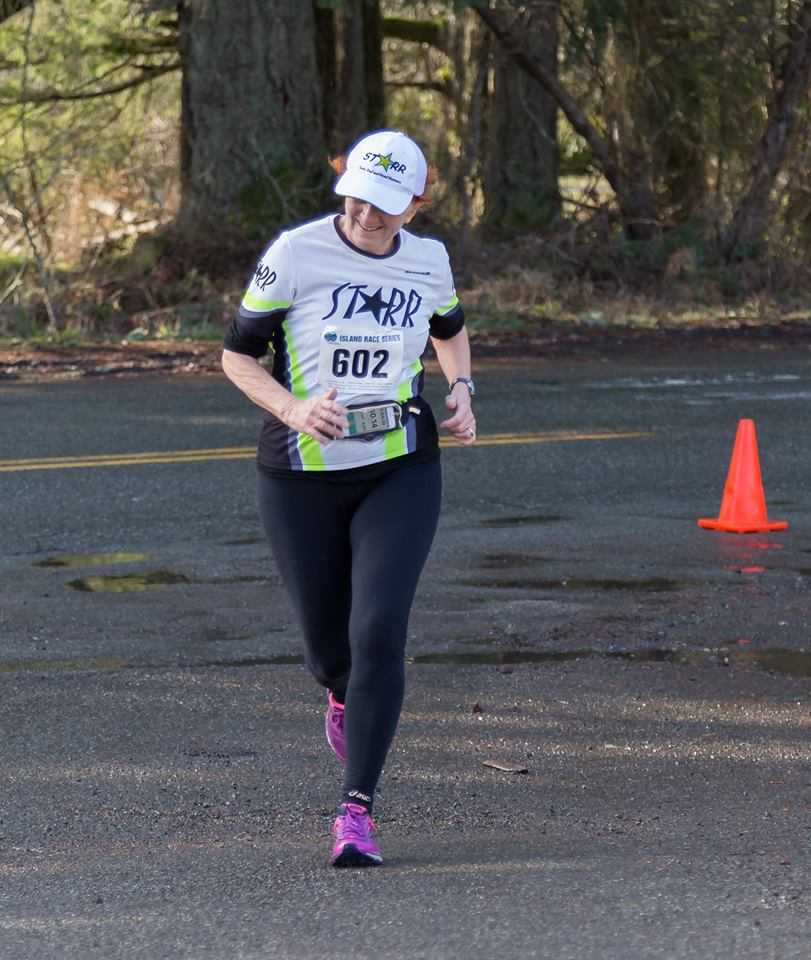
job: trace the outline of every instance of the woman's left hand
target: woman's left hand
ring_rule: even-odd
[[[455,386],[453,392],[445,398],[446,407],[454,414],[440,424],[442,428],[447,429],[454,437],[460,445],[469,445],[474,443],[476,439],[476,422],[473,414],[470,394],[466,385],[460,383]]]

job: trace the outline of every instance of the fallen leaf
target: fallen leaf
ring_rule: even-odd
[[[483,766],[505,772],[523,774],[529,773],[528,768],[518,765],[502,763],[501,762],[486,760],[488,761],[483,761]]]

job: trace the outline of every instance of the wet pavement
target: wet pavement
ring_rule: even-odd
[[[590,358],[491,363],[478,373],[481,446],[444,449],[445,503],[439,534],[421,585],[410,628],[407,704],[377,805],[386,870],[335,875],[324,867],[339,771],[323,741],[321,696],[304,673],[295,622],[257,524],[251,458],[259,416],[228,384],[211,377],[0,384],[3,518],[0,534],[0,655],[5,793],[0,830],[0,953],[17,958],[314,958],[350,953],[358,957],[673,958],[807,958],[811,755],[811,489],[808,484],[807,413],[811,389],[807,350],[684,354],[634,360]],[[785,533],[738,535],[698,530],[696,519],[717,514],[737,423],[742,416],[755,419],[769,514],[791,524]]]

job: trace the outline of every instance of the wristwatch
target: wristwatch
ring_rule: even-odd
[[[476,392],[475,385],[472,379],[461,377],[456,377],[449,385],[448,391],[450,395],[454,387],[458,383],[463,383],[467,386],[472,398]]]

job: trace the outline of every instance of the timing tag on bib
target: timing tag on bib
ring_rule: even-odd
[[[402,330],[389,330],[384,332],[378,328],[354,330],[333,326],[326,326],[322,332],[319,353],[319,382],[328,388],[335,388],[344,393],[367,394],[379,394],[390,393],[398,383],[403,364],[404,343]]]

